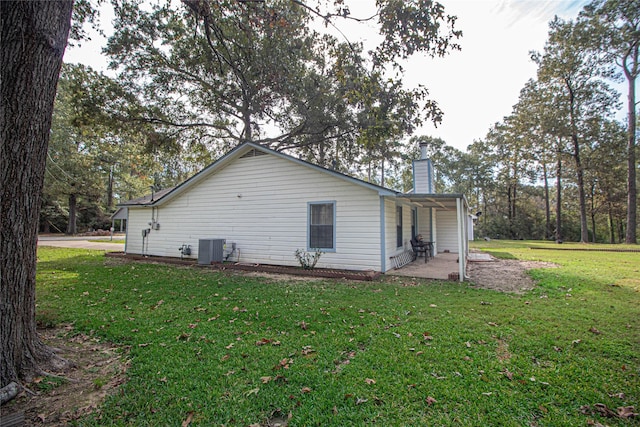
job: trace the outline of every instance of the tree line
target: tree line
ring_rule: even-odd
[[[531,52],[531,58],[537,65],[537,76],[526,83],[512,112],[500,122],[492,126],[486,137],[472,144],[466,154],[476,158],[470,164],[493,165],[489,167],[472,167],[475,189],[469,192],[475,204],[484,214],[479,223],[479,231],[488,236],[515,238],[568,240],[584,242],[637,243],[637,162],[635,96],[635,83],[640,71],[638,56],[640,45],[640,3],[617,0],[596,0],[584,7],[576,19],[566,21],[556,17],[549,25],[548,39],[542,52]],[[627,89],[626,122],[617,121],[614,114],[621,108],[620,95],[611,85],[625,81]]]

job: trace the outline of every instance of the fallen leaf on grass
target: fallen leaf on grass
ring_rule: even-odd
[[[357,398],[355,403],[356,405],[360,405],[367,402],[369,400],[367,399],[361,398]]]
[[[489,322],[487,323],[489,326],[496,327],[499,325],[494,322]]]
[[[289,364],[293,362],[293,360],[291,359],[285,358],[281,360],[280,360],[278,364],[275,366],[274,366],[273,370],[285,369],[289,369]]]
[[[512,380],[514,374],[507,369],[505,368],[501,373],[506,376],[509,380]]]
[[[185,427],[189,426],[193,419],[194,413],[195,412],[191,411],[187,414],[187,418],[182,422],[181,427]]]
[[[260,379],[263,384],[265,384],[269,383],[272,379],[272,377],[270,376],[264,376],[260,378]]]
[[[366,383],[370,385],[375,384],[376,384],[376,381],[375,380],[370,378],[366,378],[365,381]]]
[[[301,321],[303,322],[300,322],[300,325],[301,329],[306,330],[308,329],[308,325],[305,321]]]
[[[257,395],[260,390],[259,388],[255,388],[250,390],[246,392],[245,391],[245,396]]]
[[[187,342],[190,338],[191,334],[183,333],[179,335],[176,338],[177,341],[186,340]]]
[[[306,394],[311,392],[312,390],[312,389],[308,387],[304,387],[301,389],[301,393]]]
[[[430,396],[429,395],[426,399],[426,403],[430,406],[435,403],[437,403],[437,400],[434,398]]]
[[[638,417],[640,414],[636,413],[635,411],[635,407],[633,406],[627,406],[625,407],[618,407],[617,410],[618,417],[625,419],[631,418],[634,417]]]
[[[270,339],[263,338],[260,340],[255,342],[256,347],[257,346],[260,346],[268,344],[272,342]]]
[[[640,414],[635,412],[635,407],[633,406],[618,407],[615,411],[609,408],[605,405],[601,403],[596,403],[592,407],[588,405],[584,405],[580,407],[580,412],[584,414],[593,414],[596,412],[603,416],[610,418],[615,418],[628,419],[640,416]]]
[[[310,346],[306,346],[302,348],[301,355],[306,356],[310,354],[315,353],[315,350]]]
[[[594,334],[598,335],[601,334],[601,330],[600,332],[597,328],[594,327],[592,327],[588,330]]]

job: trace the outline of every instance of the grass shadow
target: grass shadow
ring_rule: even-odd
[[[518,259],[517,257],[512,254],[508,252],[500,251],[493,251],[483,250],[483,252],[487,253],[496,258],[501,259],[510,260],[514,260]]]

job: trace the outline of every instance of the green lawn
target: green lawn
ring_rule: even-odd
[[[127,347],[130,364],[127,383],[102,406],[99,417],[84,419],[80,425],[177,426],[189,418],[192,425],[261,425],[270,419],[291,416],[289,426],[353,426],[376,424],[386,426],[440,425],[483,426],[584,426],[591,422],[628,427],[638,422],[584,414],[580,407],[601,403],[610,408],[633,405],[640,410],[640,272],[640,253],[626,253],[532,250],[532,242],[484,243],[494,254],[556,262],[561,268],[533,271],[540,286],[523,296],[471,289],[463,284],[444,282],[417,282],[391,278],[375,283],[328,281],[278,281],[182,267],[122,262],[106,258],[98,251],[40,248],[37,283],[39,317],[45,322],[73,322],[77,330]]]
[[[110,240],[104,239],[92,239],[88,240],[89,242],[106,243],[122,244],[126,243],[126,239],[122,238],[115,238]]]

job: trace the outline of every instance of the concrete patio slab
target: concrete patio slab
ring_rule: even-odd
[[[425,263],[423,258],[419,258],[399,269],[392,270],[385,273],[386,275],[395,276],[401,276],[443,280],[448,280],[449,274],[453,273],[457,274],[459,270],[458,259],[458,254],[454,253],[438,253],[437,256]]]

